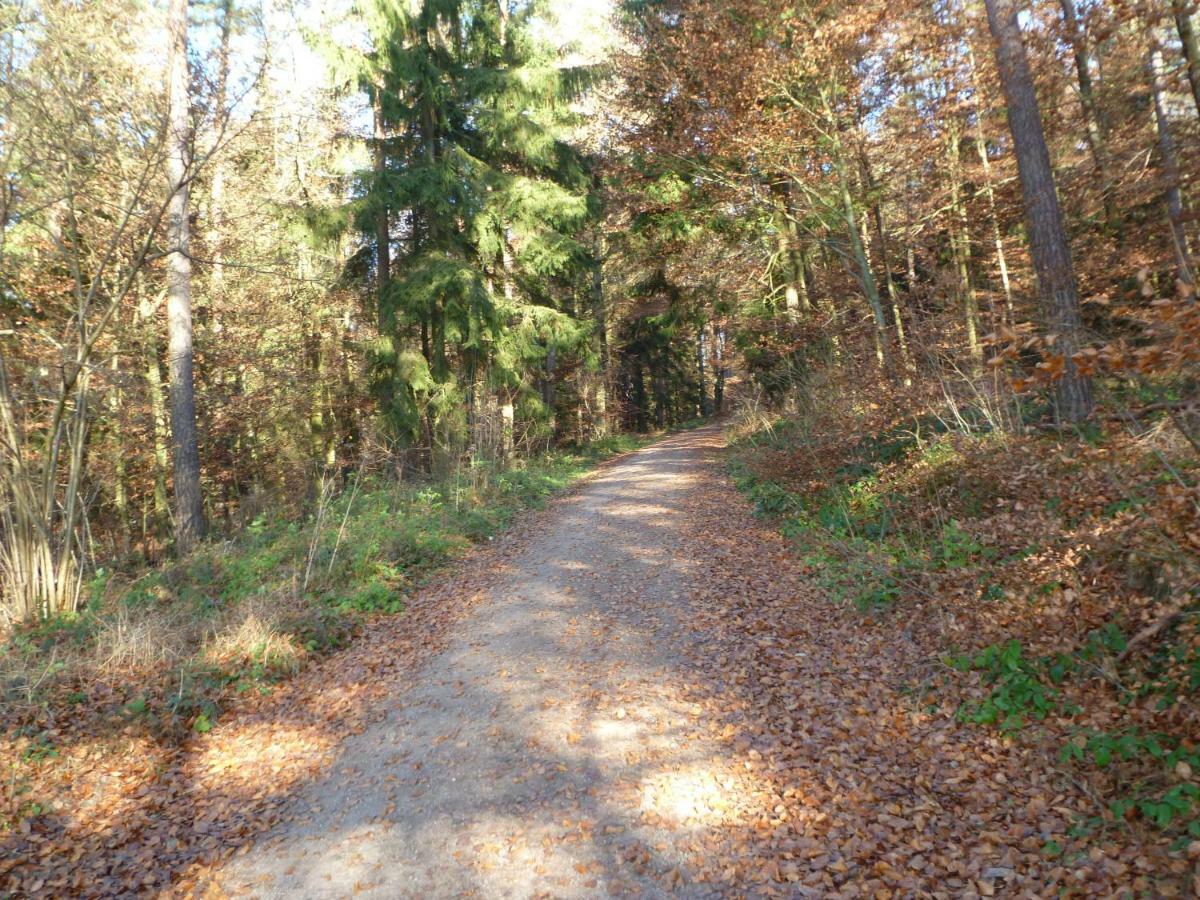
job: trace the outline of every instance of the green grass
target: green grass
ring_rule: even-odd
[[[406,598],[443,566],[505,529],[520,511],[542,506],[548,497],[572,484],[603,460],[647,443],[645,438],[618,436],[504,466],[473,464],[435,480],[399,482],[372,476],[313,506],[304,518],[290,521],[260,516],[232,541],[207,543],[185,560],[129,576],[98,569],[87,585],[89,602],[79,614],[16,629],[0,651],[0,687],[8,699],[18,701],[7,718],[9,728],[31,728],[43,710],[60,702],[85,712],[98,708],[95,695],[67,696],[69,685],[85,684],[104,697],[109,721],[161,730],[204,732],[213,727],[228,697],[250,691],[265,692],[295,672],[307,658],[343,647],[366,618],[403,614]]]
[[[542,506],[547,497],[571,484],[602,460],[640,445],[630,437],[615,437],[578,449],[550,454],[505,470],[490,464],[475,464],[436,481],[396,482],[370,478],[331,501],[322,514],[314,510],[304,522],[254,521],[233,553],[223,547],[208,547],[193,557],[176,573],[174,590],[201,606],[237,604],[254,595],[289,589],[298,575],[308,572],[308,585],[300,585],[305,598],[342,612],[395,613],[403,609],[400,599],[445,563],[462,555],[473,543],[487,540],[506,527],[520,510]],[[157,572],[146,576],[152,584],[162,578]],[[128,596],[140,596],[137,583]]]

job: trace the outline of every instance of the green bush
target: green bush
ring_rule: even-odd
[[[403,601],[390,586],[381,581],[374,580],[353,593],[341,598],[336,598],[333,604],[336,609],[343,612],[353,611],[370,614],[377,613],[393,614],[401,612],[404,607]]]
[[[1135,810],[1158,828],[1165,829],[1180,825],[1193,837],[1200,837],[1200,786],[1190,779],[1193,772],[1200,771],[1200,752],[1173,741],[1165,735],[1129,729],[1113,733],[1095,731],[1081,732],[1061,750],[1062,760],[1079,763],[1088,762],[1102,769],[1110,767],[1114,762],[1131,763],[1149,764],[1163,773],[1157,786],[1144,782],[1125,785],[1116,798],[1109,803],[1109,811],[1119,821]],[[1163,789],[1161,782],[1179,777],[1181,772],[1186,780]]]
[[[1020,642],[1014,639],[1001,644],[991,645],[973,656],[953,656],[948,663],[961,671],[973,670],[981,672],[985,684],[992,686],[988,696],[977,703],[964,705],[959,711],[959,719],[979,724],[994,724],[1007,733],[1019,730],[1029,718],[1040,720],[1059,710],[1058,693],[1049,683],[1044,660],[1026,658]]]
[[[935,564],[944,569],[962,568],[970,565],[974,558],[983,553],[985,548],[966,532],[961,527],[957,520],[953,519],[943,525],[938,541],[932,545],[932,553]]]

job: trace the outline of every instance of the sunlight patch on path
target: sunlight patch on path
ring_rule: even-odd
[[[711,733],[698,707],[689,701],[683,650],[695,639],[687,609],[692,573],[704,550],[683,540],[678,517],[702,467],[694,436],[666,440],[614,464],[552,513],[547,529],[504,565],[471,616],[461,622],[443,651],[411,681],[396,685],[384,722],[346,741],[331,774],[302,793],[295,806],[306,813],[269,837],[275,853],[253,850],[227,868],[225,884],[261,896],[656,897],[680,891],[690,862],[702,856],[711,833],[745,819],[754,804],[753,778]],[[688,896],[714,896],[712,886],[689,885]]]
[[[649,814],[686,826],[705,826],[726,824],[738,820],[737,784],[728,776],[722,778],[713,768],[693,765],[680,770],[663,772],[644,780],[641,786],[643,815]]]

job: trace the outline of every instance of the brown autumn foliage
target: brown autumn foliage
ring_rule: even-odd
[[[761,0],[624,3],[614,17],[628,41],[613,141],[591,159],[605,213],[575,233],[596,271],[516,286],[536,309],[569,312],[585,335],[556,368],[539,331],[516,388],[489,385],[489,404],[514,390],[519,450],[570,443],[614,429],[645,431],[736,408],[734,476],[786,539],[760,534],[722,487],[689,513],[691,525],[723,541],[702,620],[738,664],[739,692],[705,698],[714,727],[735,709],[729,742],[772,759],[779,810],[732,836],[692,876],[844,891],[861,884],[903,892],[940,873],[955,893],[997,889],[962,856],[963,835],[940,823],[950,795],[966,791],[954,829],[1009,800],[1019,813],[979,830],[981,842],[1038,879],[1035,890],[1194,892],[1200,821],[1200,630],[1200,400],[1200,308],[1194,283],[1200,116],[1185,25],[1198,16],[1188,2],[1026,2],[1020,21],[1078,288],[1082,328],[1066,358],[1031,263],[1016,154],[984,6],[971,0],[811,0],[782,6]],[[372,240],[335,223],[348,181],[338,176],[345,115],[333,86],[316,100],[323,116],[301,116],[281,89],[223,136],[218,71],[194,71],[199,143],[214,152],[196,172],[196,372],[203,489],[219,541],[263,520],[296,518],[319,502],[319,472],[348,485],[354,472],[435,469],[432,428],[415,440],[396,439],[372,379],[382,336]],[[305,650],[298,611],[286,609],[288,676],[323,651],[336,655],[267,699],[219,691],[239,726],[197,735],[194,714],[155,734],[130,723],[125,704],[55,676],[54,646],[5,687],[22,694],[4,745],[15,770],[3,827],[24,853],[0,864],[14,893],[139,890],[192,889],[208,864],[274,822],[274,803],[315,772],[339,733],[370,720],[367,676],[381,666],[409,673],[437,642],[447,613],[420,606],[368,628],[365,646]],[[86,436],[84,571],[118,570],[102,603],[119,610],[123,589],[170,555],[171,448],[164,380],[163,256],[141,260],[133,236],[121,237],[119,272],[137,273],[94,353]],[[0,339],[27,433],[44,428],[57,388],[55,360],[77,326],[72,277],[53,228],[22,232],[5,194],[4,225],[20,255],[0,253],[2,297]],[[88,138],[112,154],[78,195],[118,197],[154,240],[152,192],[130,194],[130,171],[161,165],[158,147],[106,133]],[[932,734],[949,741],[955,781],[921,786],[923,807],[900,795],[910,771],[866,733],[879,716],[915,751]],[[1050,396],[1071,365],[1096,386],[1096,413],[1076,428],[1058,428]],[[121,85],[92,99],[104,111],[141,102],[150,134],[162,107],[161,85],[134,83],[122,63],[104,73]],[[831,688],[796,697],[797,655],[813,645],[830,662],[849,644],[859,649]],[[874,786],[843,792],[814,780],[802,802],[782,771],[787,758]],[[173,691],[161,665],[141,667],[111,663],[150,703],[167,706]],[[78,259],[90,259],[114,231],[105,214],[77,221]],[[781,824],[823,802],[845,805],[798,838]],[[448,471],[476,452],[466,428],[440,448]],[[823,707],[820,759],[796,710],[800,703]],[[187,607],[167,576],[161,624]],[[75,791],[88,795],[77,814],[46,805]],[[496,294],[509,279],[504,259],[484,266]],[[471,422],[479,408],[457,397],[446,418]],[[229,781],[243,764],[274,786]],[[110,720],[72,712],[82,697]],[[887,678],[885,699],[856,683]],[[414,346],[427,340],[416,319],[405,326]],[[49,130],[31,133],[47,148],[64,142]],[[465,377],[473,355],[465,348],[452,358]],[[292,754],[273,770],[274,746]],[[42,632],[17,625],[27,644]]]

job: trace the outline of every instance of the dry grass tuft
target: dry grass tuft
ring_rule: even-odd
[[[278,593],[259,595],[240,604],[230,612],[208,637],[199,656],[209,663],[227,669],[265,662],[275,669],[293,673],[301,667],[305,652],[288,628],[293,612],[287,598]]]

